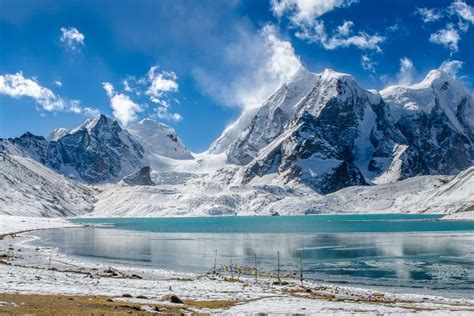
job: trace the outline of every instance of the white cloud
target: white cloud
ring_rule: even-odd
[[[73,112],[74,113],[79,114],[83,113],[83,109],[81,107],[80,101],[76,100],[70,100],[69,103],[69,111]]]
[[[334,30],[332,36],[329,36],[326,31],[324,21],[316,21],[311,29],[304,28],[297,32],[295,35],[299,38],[310,42],[319,43],[326,49],[331,50],[341,47],[345,47],[354,46],[360,49],[367,50],[374,50],[381,52],[380,45],[386,38],[377,34],[371,35],[364,32],[360,32],[354,35],[351,29],[354,24],[352,21],[346,21]]]
[[[62,87],[62,85],[63,85],[61,81],[57,80],[53,82],[55,83],[54,84],[58,87]]]
[[[420,15],[425,23],[436,21],[440,20],[444,18],[447,23],[446,27],[444,29],[440,29],[430,35],[430,41],[433,43],[442,45],[447,48],[453,53],[458,51],[458,44],[461,39],[461,35],[469,30],[469,26],[474,23],[474,8],[462,0],[455,0],[446,8],[431,9],[425,8],[420,8],[415,12]]]
[[[317,18],[337,8],[347,7],[354,3],[359,2],[354,0],[271,0],[271,7],[274,14],[277,18],[287,17],[291,24],[296,30],[295,34],[298,38],[314,43],[319,43],[326,49],[332,50],[341,47],[346,47],[353,46],[360,49],[381,51],[380,45],[386,38],[375,33],[371,35],[363,31],[353,33],[352,29],[355,24],[351,21],[345,21],[330,34],[326,30],[324,22]]]
[[[457,15],[466,21],[471,23],[474,24],[474,7],[471,6],[460,0],[457,0],[452,3],[449,8],[449,12],[452,14],[456,14]]]
[[[144,102],[148,102],[143,98],[146,98],[154,104],[153,113],[150,115],[161,119],[173,121],[178,121],[182,120],[182,116],[178,113],[174,113],[170,111],[171,103],[180,103],[171,98],[169,94],[177,92],[179,89],[178,79],[175,73],[170,71],[158,71],[159,66],[153,65],[144,76],[139,77],[129,76],[122,81],[123,90],[129,94],[133,94],[137,98],[141,99]],[[113,85],[105,81],[103,87],[111,100],[111,104],[113,111],[115,117],[124,125],[136,120],[138,113],[144,111],[146,104],[140,105],[132,100],[128,95],[115,92]]]
[[[416,14],[420,15],[424,23],[428,23],[433,22],[439,20],[443,17],[443,13],[439,10],[435,9],[422,8],[418,8],[415,12]]]
[[[74,52],[79,51],[84,44],[85,36],[81,33],[76,28],[72,27],[67,28],[63,27],[60,28],[61,34],[60,41],[64,44],[66,48]]]
[[[178,91],[179,86],[177,82],[177,75],[173,72],[169,72],[165,71],[159,72],[157,71],[158,67],[153,65],[148,72],[147,76],[149,84],[146,94],[150,96],[151,101],[155,103],[159,103],[160,98],[167,92],[174,92]]]
[[[21,71],[14,74],[10,74],[0,75],[0,94],[4,94],[14,98],[27,97],[34,99],[41,108],[47,111],[64,110],[67,106],[63,99],[54,94],[51,90],[40,85],[35,78],[25,78]]]
[[[442,45],[451,50],[451,52],[457,52],[458,50],[458,42],[459,42],[461,38],[458,31],[454,28],[452,24],[448,24],[445,29],[441,29],[430,35],[430,41],[436,44],[438,44]]]
[[[151,115],[154,116],[155,116],[160,119],[173,121],[177,122],[182,120],[184,118],[178,113],[172,113],[167,110],[167,108],[163,107],[159,107],[152,110],[155,112]]]
[[[342,36],[348,36],[351,31],[352,26],[353,28],[354,23],[351,21],[343,21],[345,22],[341,25],[337,27],[337,33]]]
[[[112,97],[114,94],[114,88],[112,84],[108,82],[104,82],[103,85],[104,90],[105,90],[107,95],[110,97]]]
[[[280,82],[288,80],[294,74],[302,67],[300,59],[296,54],[290,42],[281,40],[277,35],[276,27],[270,25],[266,25],[262,29],[261,33],[264,38],[267,58],[266,63],[266,71]]]
[[[281,17],[287,14],[290,16],[290,20],[297,26],[313,26],[315,20],[319,17],[337,8],[343,7],[347,7],[354,3],[359,2],[356,0],[271,0],[271,8],[273,12],[277,17]]]
[[[133,92],[132,88],[131,88],[129,83],[127,79],[123,80],[122,82],[124,90],[124,91],[129,92]]]
[[[82,108],[80,101],[63,98],[48,88],[41,86],[38,82],[36,78],[26,78],[21,71],[14,74],[8,74],[0,75],[0,94],[3,94],[13,98],[20,98],[25,97],[33,99],[41,109],[49,112],[62,111],[88,115],[93,110],[98,111],[89,107]],[[56,81],[55,85],[59,86],[60,81]]]
[[[300,59],[296,54],[290,42],[280,38],[275,27],[271,25],[265,25],[256,36],[250,32],[243,33],[235,42],[228,45],[225,50],[224,61],[233,71],[232,78],[224,82],[218,79],[219,75],[196,67],[193,71],[193,75],[200,89],[218,101],[221,105],[237,107],[244,109],[259,105],[275,91],[280,85],[291,77],[302,67]]]
[[[453,77],[456,78],[458,73],[462,68],[463,66],[463,62],[458,60],[445,60],[439,67],[438,69],[445,72],[449,74]]]
[[[83,110],[83,114],[89,117],[95,117],[99,115],[100,115],[100,111],[98,109],[87,107],[86,106]]]
[[[404,57],[400,59],[400,68],[398,74],[397,73],[398,84],[403,85],[408,85],[412,83],[413,82],[414,72],[415,71],[413,63],[409,58],[405,57]]]
[[[128,96],[121,93],[116,93],[112,84],[108,82],[104,82],[103,87],[107,94],[110,100],[110,105],[113,111],[113,116],[125,126],[137,119],[137,113],[143,111],[143,108],[138,104],[132,101]]]
[[[362,55],[361,58],[361,64],[363,69],[371,72],[375,72],[375,70],[376,62],[375,62],[367,55]]]
[[[390,32],[396,32],[401,28],[399,22],[396,23],[387,27],[387,31]]]

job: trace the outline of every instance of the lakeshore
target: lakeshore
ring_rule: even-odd
[[[412,313],[431,314],[453,312],[460,314],[474,314],[474,300],[409,294],[395,294],[351,287],[305,282],[302,287],[299,281],[292,279],[283,279],[281,284],[275,284],[275,280],[263,277],[256,282],[253,278],[242,277],[238,279],[220,275],[181,273],[145,267],[121,266],[112,267],[99,263],[79,260],[60,253],[55,249],[34,247],[29,244],[35,235],[15,232],[56,227],[73,226],[63,219],[46,220],[11,219],[8,231],[0,231],[5,236],[0,243],[1,254],[0,275],[0,303],[0,312],[15,313],[46,310],[78,310],[93,311],[142,314],[153,313],[231,313],[295,313],[308,314],[321,312],[337,314],[352,313],[374,314],[387,313],[401,314]],[[173,296],[181,300],[173,303]],[[14,222],[22,223],[16,229]],[[2,217],[2,224],[9,220]]]

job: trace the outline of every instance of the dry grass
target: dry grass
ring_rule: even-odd
[[[237,303],[236,301],[224,300],[185,300],[184,303],[188,306],[196,307],[201,309],[202,308],[215,309],[228,308],[233,306]]]
[[[474,204],[468,207],[463,211],[467,211],[465,212],[469,211],[474,211]]]
[[[161,314],[174,315],[179,315],[184,313],[191,314],[189,308],[196,309],[215,309],[228,308],[234,306],[237,302],[228,300],[185,300],[184,305],[179,304],[175,308],[168,303],[165,305],[140,303],[142,304],[119,301],[113,301],[111,297],[97,296],[70,296],[48,295],[34,295],[12,294],[0,293],[0,302],[5,302],[5,305],[0,305],[0,316],[7,315],[36,315],[40,316],[59,315],[148,315],[152,314],[142,310],[140,306],[147,305],[153,308]]]
[[[181,307],[174,308],[169,306],[164,306],[148,304],[140,304],[124,302],[118,302],[112,301],[109,297],[93,296],[68,296],[46,295],[0,294],[0,301],[8,303],[0,308],[0,315],[26,315],[24,314],[45,316],[54,315],[150,315],[139,308],[143,305],[150,305],[158,311],[165,314],[181,314]]]

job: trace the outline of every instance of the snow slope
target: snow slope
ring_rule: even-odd
[[[0,215],[0,234],[8,234],[22,232],[32,230],[68,227],[73,227],[78,226],[66,220],[61,218],[45,218],[25,216],[20,216]]]
[[[28,158],[0,153],[0,214],[26,216],[49,217],[68,216],[81,215],[91,211],[93,207],[94,197],[94,191],[86,186],[76,183],[73,181],[32,159]]]
[[[258,152],[262,148],[282,133],[286,125],[293,116],[297,109],[296,105],[310,92],[314,85],[318,76],[301,67],[291,78],[280,87],[265,101],[259,107],[246,110],[234,124],[227,128],[219,138],[210,146],[209,153],[214,154],[218,154],[226,152],[228,162],[239,164],[247,164]]]
[[[270,215],[276,213],[284,215],[338,213],[452,213],[461,211],[473,205],[474,187],[468,183],[461,184],[457,177],[450,181],[450,176],[422,176],[382,185],[349,187],[327,195],[321,195],[303,186],[247,185],[227,185],[223,181],[213,182],[209,176],[195,178],[183,184],[151,186],[139,186],[109,185],[101,187],[94,210],[89,216],[199,216],[222,215]],[[453,189],[446,191],[447,189],[458,185],[456,193]]]
[[[464,171],[442,186],[430,195],[427,196],[425,201],[424,206],[431,211],[446,213],[452,213],[452,209],[457,211],[454,213],[459,213],[474,211],[474,166]]]
[[[174,129],[162,123],[149,119],[144,119],[127,127],[128,132],[145,148],[149,160],[153,160],[155,155],[162,156],[174,159],[193,159],[191,152],[186,148]]]

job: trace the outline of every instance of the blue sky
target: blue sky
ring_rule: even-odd
[[[145,117],[153,117],[175,128],[187,146],[196,152],[203,151],[246,108],[257,105],[302,65],[312,71],[319,72],[326,68],[352,73],[362,87],[379,89],[392,84],[409,84],[422,79],[428,70],[441,67],[464,82],[472,89],[474,45],[474,5],[471,1],[345,0],[223,0],[103,1],[0,0],[0,137],[16,137],[27,131],[44,136],[57,127],[73,127],[99,112],[114,116],[125,126]]]

